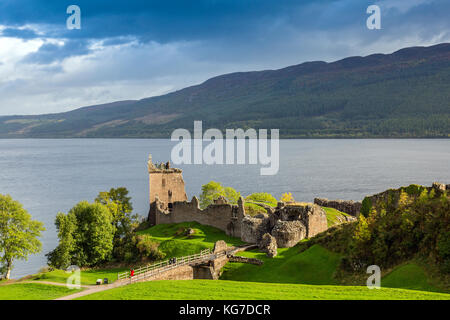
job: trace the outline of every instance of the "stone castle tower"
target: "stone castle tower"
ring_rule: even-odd
[[[149,191],[150,207],[148,219],[151,225],[155,225],[156,221],[155,217],[156,211],[156,201],[158,198],[163,207],[161,209],[170,211],[172,208],[173,202],[180,201],[187,201],[187,198],[185,190],[185,184],[182,175],[182,170],[177,168],[171,168],[170,162],[157,164],[153,164],[151,155],[149,155],[148,165],[149,179]]]

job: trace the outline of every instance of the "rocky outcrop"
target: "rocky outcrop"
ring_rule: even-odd
[[[277,242],[275,238],[270,234],[269,233],[265,233],[260,241],[258,246],[261,251],[266,253],[267,256],[271,258],[276,256],[277,254]]]
[[[357,218],[352,216],[348,216],[340,215],[341,216],[336,216],[337,223],[335,224],[340,224],[352,222],[359,220]]]
[[[446,185],[441,183],[435,182],[432,185],[432,187],[435,191],[436,193],[440,194],[446,191],[447,187]]]
[[[291,221],[286,221],[278,220],[275,225],[272,231],[272,235],[276,240],[277,246],[282,248],[295,246],[297,243],[306,237],[306,228],[302,222],[297,220]]]
[[[329,200],[325,198],[314,198],[314,203],[320,206],[333,208],[337,210],[351,215],[357,217],[359,214],[362,206],[362,202],[356,202],[349,200]]]

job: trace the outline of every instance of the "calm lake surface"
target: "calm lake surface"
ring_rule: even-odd
[[[212,180],[218,181],[241,192],[244,196],[254,192],[269,192],[278,198],[284,192],[291,192],[297,201],[313,201],[314,197],[325,197],[331,199],[342,199],[361,200],[366,195],[414,183],[428,185],[435,181],[450,183],[450,140],[280,140],[280,168],[278,174],[273,176],[260,176],[260,165],[181,165],[189,199],[200,192],[202,185]],[[27,262],[16,262],[12,275],[15,279],[36,272],[46,264],[45,255],[58,244],[54,224],[54,219],[58,211],[66,212],[81,200],[93,201],[98,193],[114,187],[125,186],[130,192],[135,211],[146,217],[148,210],[148,180],[147,165],[148,153],[152,154],[154,162],[169,161],[172,146],[176,143],[166,140],[90,139],[63,140],[0,140],[0,194],[9,194],[16,200],[20,201],[34,218],[45,223],[46,230],[41,238],[43,249],[41,254],[31,256]]]

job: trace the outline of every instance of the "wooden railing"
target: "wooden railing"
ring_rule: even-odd
[[[177,257],[175,262],[171,263],[171,260],[167,260],[153,264],[134,269],[134,274],[132,278],[130,272],[130,271],[118,273],[118,280],[129,279],[130,283],[146,279],[152,277],[157,274],[185,265],[189,265],[203,262],[216,259],[217,257],[225,255],[227,253],[223,252],[218,254],[213,254],[210,249],[206,249],[198,253],[193,255],[181,257]]]

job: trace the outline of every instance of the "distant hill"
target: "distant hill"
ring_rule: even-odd
[[[450,44],[446,43],[428,47],[415,47],[403,49],[391,54],[375,54],[364,57],[351,57],[331,63],[321,62],[309,62],[277,70],[232,73],[212,78],[199,85],[189,87],[166,95],[138,100],[123,101],[87,107],[64,113],[28,116],[10,116],[0,117],[0,138],[63,138],[67,137],[150,138],[168,138],[176,127],[192,130],[194,120],[203,120],[203,129],[210,128],[279,128],[283,138],[362,137],[450,137]]]

